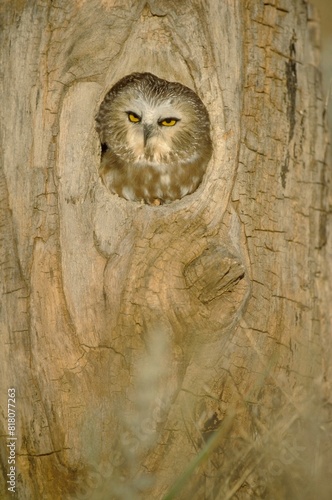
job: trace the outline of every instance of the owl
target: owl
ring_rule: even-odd
[[[104,183],[111,192],[131,201],[139,201],[154,205],[172,202],[194,192],[201,182],[212,153],[212,145],[210,135],[210,123],[208,113],[203,103],[193,90],[179,83],[166,81],[150,73],[133,73],[123,78],[112,87],[103,100],[96,118],[97,128],[102,146],[102,155],[100,173]]]

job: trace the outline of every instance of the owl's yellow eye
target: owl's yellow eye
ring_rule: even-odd
[[[141,117],[135,113],[133,112],[127,112],[129,121],[133,123],[137,123],[141,121]]]
[[[166,118],[160,121],[159,120],[159,125],[170,127],[174,126],[179,120],[180,119],[174,118]]]

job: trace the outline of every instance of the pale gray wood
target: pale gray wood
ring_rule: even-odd
[[[229,412],[232,428],[227,439],[192,480],[183,498],[231,498],[233,492],[246,499],[260,479],[247,450],[264,431],[286,436],[284,421],[292,424],[315,380],[328,372],[331,287],[328,281],[326,242],[332,238],[327,224],[328,200],[327,140],[315,41],[317,24],[306,1],[271,0],[267,3],[252,1],[110,1],[68,2],[18,2],[4,4],[4,29],[1,36],[1,65],[3,72],[1,201],[3,210],[2,261],[3,300],[1,322],[2,344],[0,370],[2,383],[1,406],[6,409],[6,387],[18,387],[18,498],[126,498],[161,498],[200,450],[206,433],[216,432]],[[147,71],[192,87],[206,104],[211,118],[214,153],[202,185],[194,194],[168,206],[154,207],[132,203],[110,194],[99,178],[100,149],[94,119],[104,95],[117,80],[134,71]]]

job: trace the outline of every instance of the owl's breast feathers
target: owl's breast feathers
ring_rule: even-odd
[[[104,183],[111,192],[131,201],[143,201],[149,204],[155,205],[157,199],[162,203],[167,203],[181,198],[186,195],[194,192],[200,184],[210,157],[204,159],[197,153],[185,161],[177,159],[174,155],[172,161],[168,159],[166,163],[141,158],[137,161],[125,162],[109,149],[103,156],[101,164],[100,173]]]

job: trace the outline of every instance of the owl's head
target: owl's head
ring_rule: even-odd
[[[210,127],[208,114],[204,105],[195,92],[179,83],[163,80],[150,73],[134,73],[120,80],[107,94],[100,108],[97,118],[98,129],[102,143],[125,161],[137,164],[150,162],[155,164],[175,160],[185,161],[196,160],[198,155],[211,153]]]

